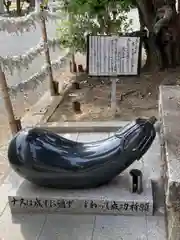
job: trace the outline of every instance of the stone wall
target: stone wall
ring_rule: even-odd
[[[167,222],[168,240],[180,240],[180,86],[160,86],[159,109],[160,116],[162,124],[161,134],[162,156],[164,161],[165,185],[165,198],[166,204]]]

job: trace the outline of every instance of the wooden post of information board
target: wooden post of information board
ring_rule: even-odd
[[[114,77],[115,78],[111,78],[111,82],[112,86],[111,91],[111,108],[112,112],[114,115],[115,117],[116,113],[116,78]]]
[[[46,27],[46,22],[45,18],[42,18],[41,22],[42,36],[44,43],[46,47],[45,48],[45,54],[46,62],[48,66],[49,70],[49,82],[50,92],[51,96],[55,96],[59,95],[58,88],[58,82],[55,82],[53,78],[52,67],[51,62],[49,49],[48,44],[47,32]],[[41,11],[44,11],[44,6],[42,6],[40,7]]]
[[[17,122],[15,118],[11,101],[8,90],[8,88],[4,72],[3,73],[2,69],[0,65],[0,86],[3,100],[4,100],[5,107],[7,112],[8,120],[12,135],[15,135],[18,131]]]

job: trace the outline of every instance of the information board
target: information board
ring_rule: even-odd
[[[88,38],[87,64],[88,74],[91,76],[118,76],[139,75],[140,63],[139,58],[140,60],[140,37],[118,36],[93,36],[89,35]]]

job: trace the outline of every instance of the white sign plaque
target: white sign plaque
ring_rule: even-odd
[[[89,75],[94,76],[107,76],[138,75],[139,63],[140,41],[140,37],[116,36],[89,36],[88,57],[88,71]]]

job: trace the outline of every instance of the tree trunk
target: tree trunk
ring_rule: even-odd
[[[170,57],[167,62],[172,64],[173,53],[169,55],[165,53],[167,48],[171,49],[175,47],[176,44],[173,42],[177,41],[178,42],[180,38],[176,37],[176,41],[173,32],[174,31],[176,36],[178,27],[175,31],[169,29],[170,27],[174,29],[174,24],[177,20],[175,21],[176,17],[175,0],[167,0],[165,6],[164,0],[136,0],[137,7],[138,7],[141,31],[146,27],[149,33],[149,37],[144,41],[144,46],[146,50],[147,56],[147,60],[145,66],[144,65],[145,70],[156,70],[158,66],[163,68],[165,64],[163,63],[164,59]],[[172,52],[171,50],[168,52]]]
[[[16,7],[17,15],[20,16],[21,14],[21,0],[16,0]]]
[[[143,68],[143,71],[147,71],[154,70],[158,65],[158,60],[156,54],[156,50],[155,48],[152,34],[151,33],[151,37],[149,33],[149,37],[143,37],[143,45],[145,49],[147,58],[146,61],[146,62]],[[140,29],[141,33],[143,30],[146,34],[147,31],[145,30],[146,26],[142,10],[138,7],[139,19],[140,25]]]
[[[3,3],[6,9],[6,11],[9,15],[10,11],[11,2],[4,0],[3,1]]]
[[[179,14],[180,12],[180,0],[178,0],[178,8],[177,9]]]
[[[35,1],[36,0],[30,0],[30,6],[31,8],[35,8],[35,4],[36,6]]]
[[[154,18],[152,17],[153,15],[151,4],[150,6],[148,1],[147,4],[148,5],[144,5],[140,2],[137,3],[139,16],[140,26],[140,31],[144,31],[146,27],[148,31],[149,32],[148,37],[143,38],[143,44],[146,52],[146,56],[147,56],[146,62],[143,68],[144,71],[153,71],[157,69],[157,67],[159,64],[158,58],[156,52],[156,48],[154,43],[154,39],[152,33],[152,29]]]
[[[160,63],[156,47],[155,45],[153,36],[149,36],[147,43],[146,49],[147,53],[147,58],[146,62],[144,66],[144,70],[147,71],[154,71],[158,70],[158,69],[160,65]]]

